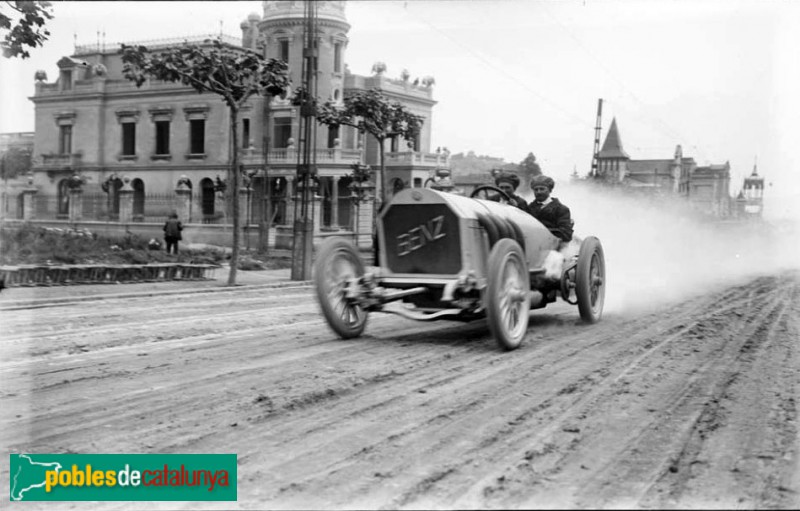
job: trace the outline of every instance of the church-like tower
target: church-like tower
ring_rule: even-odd
[[[751,175],[744,179],[743,194],[745,200],[744,209],[744,213],[746,217],[754,217],[761,218],[763,207],[764,177],[758,175],[757,166],[755,164]]]
[[[617,126],[616,120],[614,117],[601,150],[598,155],[598,178],[602,181],[609,184],[619,184],[623,182],[626,176],[627,170],[627,163],[630,159],[629,155],[623,150],[621,140]]]

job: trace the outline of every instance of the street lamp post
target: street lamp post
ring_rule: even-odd
[[[314,103],[317,92],[317,83],[316,78],[318,49],[315,43],[316,31],[317,4],[307,0],[304,4],[304,15],[305,25],[302,74],[303,93],[300,105],[300,136],[298,153],[297,180],[300,200],[295,202],[295,217],[293,239],[293,251],[291,280],[307,280],[311,278],[311,267],[313,247],[313,223],[312,179],[316,174],[316,112]]]

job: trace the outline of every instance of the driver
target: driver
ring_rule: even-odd
[[[527,209],[528,205],[524,199],[514,193],[520,184],[520,179],[516,174],[506,173],[500,173],[495,179],[496,186],[508,196],[510,205],[515,206],[524,211],[528,211]]]
[[[557,198],[551,197],[551,193],[554,187],[554,180],[548,176],[538,175],[531,178],[531,187],[535,196],[535,200],[527,208],[527,212],[538,220],[556,236],[565,242],[571,241],[573,234],[573,223],[569,208],[560,202]]]

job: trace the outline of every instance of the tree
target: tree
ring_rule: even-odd
[[[149,78],[172,82],[178,82],[193,88],[199,93],[211,93],[220,96],[229,109],[229,118],[231,142],[230,166],[228,171],[229,195],[232,204],[233,242],[228,285],[235,286],[238,263],[240,231],[239,206],[240,171],[239,166],[238,121],[240,109],[254,95],[285,95],[290,86],[290,81],[287,64],[281,60],[267,59],[254,52],[224,44],[219,40],[206,40],[203,45],[185,43],[180,46],[167,49],[155,54],[143,46],[122,46],[123,75],[139,87]]]
[[[390,101],[378,88],[367,91],[356,91],[345,96],[341,106],[333,102],[329,101],[317,109],[317,122],[332,127],[343,125],[354,127],[361,133],[369,133],[378,141],[380,164],[380,181],[377,192],[382,202],[386,201],[385,141],[394,139],[400,136],[408,140],[412,140],[419,135],[423,122],[422,117],[412,113],[399,103]]]
[[[51,4],[47,1],[16,1],[6,1],[0,4],[0,31],[7,32],[0,43],[5,58],[20,57],[24,59],[30,56],[27,48],[35,48],[42,45],[44,41],[48,39],[50,33],[45,27],[46,20],[52,19]]]
[[[20,175],[26,174],[30,171],[32,163],[32,151],[28,148],[12,146],[5,152],[0,154],[0,171],[2,179],[12,179]]]
[[[525,171],[532,177],[542,174],[541,168],[536,161],[536,158],[532,152],[526,156],[526,158],[520,163],[520,167]]]

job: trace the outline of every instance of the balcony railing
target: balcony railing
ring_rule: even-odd
[[[82,153],[74,153],[72,154],[45,154],[41,155],[43,167],[55,168],[72,167],[79,167],[82,161]]]
[[[385,155],[386,166],[401,165],[413,165],[420,166],[443,167],[449,166],[449,157],[444,153],[426,153],[411,151],[405,152],[390,152]]]
[[[337,163],[348,164],[361,162],[362,155],[362,151],[357,149],[328,148],[330,149],[317,149],[315,153],[317,163]],[[296,164],[298,160],[298,152],[296,148],[283,148],[270,150],[267,156],[269,164]],[[245,150],[242,155],[242,162],[246,164],[263,164],[264,160],[263,153],[256,150]]]

